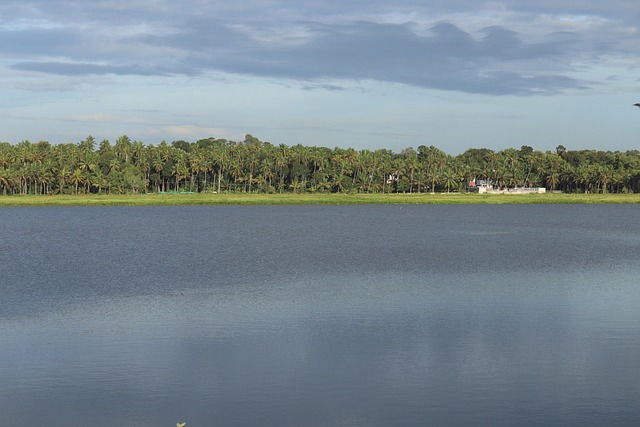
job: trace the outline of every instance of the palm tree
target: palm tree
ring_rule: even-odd
[[[218,177],[217,186],[217,192],[220,193],[221,191],[221,181],[224,173],[229,164],[229,158],[227,146],[221,146],[217,147],[213,153],[213,161],[215,166],[217,166],[217,173]]]
[[[279,179],[278,187],[281,194],[285,184],[285,172],[288,168],[289,160],[291,156],[291,150],[285,144],[281,144],[278,149],[276,157],[275,162],[276,169],[279,175],[278,179]]]
[[[208,180],[207,180],[209,173],[212,169],[212,163],[209,159],[204,151],[200,151],[197,156],[196,169],[197,173],[202,173],[203,177],[203,191],[207,191],[207,184]]]
[[[416,173],[419,168],[419,164],[417,154],[414,152],[409,155],[409,156],[405,158],[405,166],[409,173],[409,193],[413,193],[414,183],[414,178]]]
[[[575,177],[574,169],[569,163],[565,163],[560,172],[560,183],[562,186],[564,192],[569,192],[575,189],[577,192],[577,182],[574,177]]]
[[[433,169],[427,173],[427,180],[431,182],[431,193],[434,194],[435,192],[435,187],[436,183],[440,184],[441,178],[440,174],[435,170],[437,169]]]
[[[293,193],[297,193],[303,186],[303,184],[297,179],[299,178],[295,178],[291,184],[288,186],[292,189]]]
[[[549,186],[551,191],[555,191],[556,188],[560,181],[559,173],[555,172],[550,173],[552,174],[547,175],[546,180],[547,185]]]
[[[170,173],[175,176],[175,191],[179,191],[179,186],[180,182],[184,177],[185,181],[189,174],[189,169],[187,166],[187,153],[180,149],[175,150],[174,164]]]
[[[75,194],[79,194],[78,193],[79,184],[84,183],[85,179],[85,178],[82,171],[78,168],[73,171],[70,177],[71,183],[76,186],[75,187]]]
[[[450,193],[450,188],[456,184],[456,176],[454,172],[450,169],[446,169],[443,173],[442,178],[443,183],[446,187],[447,189],[447,193]]]
[[[10,189],[11,176],[10,171],[3,167],[1,168],[0,169],[0,186],[2,186],[3,194],[4,195],[6,195],[8,190]]]
[[[273,187],[272,184],[273,179],[275,179],[276,175],[271,162],[270,159],[266,157],[262,159],[260,166],[261,175],[264,180],[264,183],[267,184],[269,189]]]
[[[142,172],[143,179],[145,183],[144,192],[147,193],[150,180],[150,174],[152,169],[151,160],[148,150],[142,150],[137,156],[135,160],[135,164],[138,169]]]
[[[504,176],[504,181],[505,179],[507,188],[515,188],[517,184],[518,181],[515,175],[511,172],[506,172]]]
[[[114,146],[117,157],[124,163],[129,163],[132,153],[132,144],[128,136],[124,135],[116,139],[115,148]]]
[[[133,159],[134,164],[138,164],[138,163],[142,157],[145,151],[145,149],[144,144],[140,141],[134,141],[131,146],[131,155]]]
[[[246,160],[248,168],[248,193],[251,193],[252,189],[252,183],[255,169],[257,170],[259,163],[259,159],[256,150],[255,145],[249,148],[248,156]]]
[[[80,142],[78,146],[81,152],[85,153],[92,153],[94,152],[95,144],[95,139],[93,136],[89,135],[86,139]]]
[[[118,171],[121,169],[121,165],[120,161],[116,158],[112,158],[109,162],[109,172]]]
[[[102,171],[98,171],[95,175],[91,181],[91,187],[93,188],[97,188],[98,195],[99,193],[100,195],[102,189],[106,188],[107,186],[107,180],[103,174]]]

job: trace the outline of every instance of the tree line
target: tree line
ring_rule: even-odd
[[[183,141],[163,142],[154,147],[121,135],[113,144],[106,139],[98,143],[91,135],[78,143],[54,144],[44,141],[33,143],[25,141],[16,144],[0,143],[0,195],[33,194],[139,193],[158,192],[244,192],[248,193],[303,192],[412,193],[467,191],[470,180],[487,180],[497,187],[505,189],[519,187],[544,187],[550,191],[585,193],[611,193],[640,192],[640,150],[625,151],[568,150],[560,144],[555,151],[536,151],[527,146],[496,151],[485,148],[472,148],[459,155],[452,156],[433,146],[422,145],[396,153],[388,149],[362,150],[296,145],[274,145],[247,134],[243,141],[208,138],[192,142]]]

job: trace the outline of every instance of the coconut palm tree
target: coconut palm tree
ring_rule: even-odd
[[[454,171],[450,169],[447,169],[443,172],[442,177],[442,181],[443,185],[445,185],[447,189],[447,193],[450,193],[450,189],[451,187],[456,185],[457,179],[456,181],[456,176]]]
[[[435,185],[440,183],[441,179],[441,175],[435,168],[430,170],[427,174],[427,179],[431,184],[431,193],[434,194],[435,192]]]
[[[0,170],[0,185],[2,188],[3,195],[7,195],[7,191],[11,189],[11,185],[12,181],[11,171],[5,168],[6,167],[1,167]]]
[[[78,194],[79,185],[84,183],[85,179],[85,177],[82,171],[78,168],[73,170],[70,177],[70,181],[75,187],[75,194]]]
[[[553,172],[548,175],[547,176],[545,180],[551,191],[555,191],[556,188],[560,181],[560,177],[558,173],[557,172]]]

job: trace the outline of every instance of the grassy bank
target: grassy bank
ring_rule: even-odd
[[[0,207],[13,206],[153,206],[214,205],[286,205],[309,204],[636,204],[640,203],[640,194],[536,194],[514,195],[444,194],[142,194],[138,195],[85,195],[27,196],[0,196]]]

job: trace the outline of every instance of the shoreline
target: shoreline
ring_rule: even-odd
[[[306,205],[323,204],[327,205],[408,204],[576,204],[640,204],[640,194],[557,194],[553,193],[539,194],[482,194],[462,193],[364,194],[333,193],[329,194],[308,193],[300,194],[261,194],[231,193],[213,194],[209,193],[191,194],[165,194],[151,193],[149,194],[112,195],[22,195],[0,196],[0,207],[55,206],[204,206],[227,205]]]

